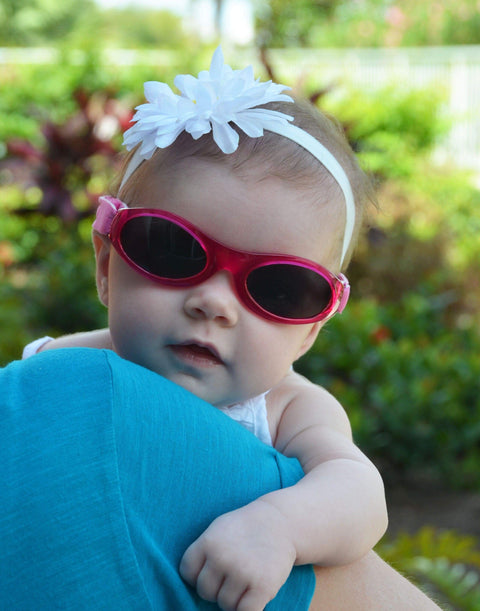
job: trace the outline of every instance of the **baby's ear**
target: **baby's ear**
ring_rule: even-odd
[[[111,243],[109,238],[100,234],[94,230],[92,236],[95,253],[96,263],[96,285],[99,298],[102,304],[108,307],[108,294],[109,267]]]

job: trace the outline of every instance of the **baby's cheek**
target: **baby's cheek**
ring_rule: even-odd
[[[249,396],[254,396],[270,389],[283,379],[289,370],[290,366],[289,360],[271,349],[266,349],[265,345],[255,346],[251,348],[248,366],[244,367],[242,374],[242,382],[244,387],[249,388]]]
[[[147,344],[144,339],[149,335],[148,328],[145,327],[145,319],[143,319],[131,311],[123,311],[114,310],[109,316],[109,324],[114,350],[121,357],[134,362],[138,362],[142,352],[142,345],[146,350]]]

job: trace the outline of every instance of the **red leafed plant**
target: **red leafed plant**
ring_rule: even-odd
[[[118,135],[127,128],[133,113],[125,110],[117,100],[105,93],[91,95],[82,89],[77,89],[73,95],[78,107],[77,111],[62,124],[46,121],[41,129],[45,141],[42,145],[36,146],[25,140],[13,139],[7,143],[7,158],[2,164],[3,168],[8,170],[12,181],[27,189],[31,187],[38,187],[42,193],[38,205],[34,210],[30,207],[21,207],[16,210],[17,214],[39,213],[46,216],[56,216],[66,223],[75,222],[94,212],[98,195],[89,188],[90,179],[99,168],[110,176],[117,165]],[[80,198],[82,202],[81,206],[74,205]],[[80,191],[82,198],[76,197]]]

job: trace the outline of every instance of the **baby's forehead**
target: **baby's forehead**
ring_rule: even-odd
[[[190,183],[199,183],[199,178],[221,183],[222,177],[235,176],[240,187],[245,186],[250,190],[268,191],[269,186],[291,193],[292,206],[298,207],[298,214],[313,212],[320,225],[331,222],[330,217],[340,215],[344,220],[344,201],[342,192],[336,181],[320,162],[306,152],[307,165],[303,165],[297,161],[280,158],[282,163],[280,167],[271,156],[264,156],[262,150],[248,156],[240,156],[236,154],[213,157],[209,155],[187,155],[173,160],[164,155],[160,163],[153,159],[145,163],[138,176],[137,186],[130,199],[131,205],[144,205],[144,200],[153,198],[157,193],[163,197]],[[234,194],[225,192],[225,196]]]
[[[333,214],[336,218],[340,214],[343,220],[345,205],[343,193],[336,180],[324,166],[307,152],[301,152],[297,159],[280,154],[278,162],[270,156],[265,157],[261,155],[249,157],[243,164],[232,164],[231,171],[244,180],[254,184],[275,183],[292,194],[292,205],[298,207],[300,202],[307,207],[298,208],[299,215],[311,211],[320,224],[331,222],[329,217]]]

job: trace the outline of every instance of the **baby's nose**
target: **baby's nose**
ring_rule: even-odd
[[[185,300],[184,307],[185,312],[191,317],[197,319],[214,320],[223,326],[233,326],[238,322],[239,307],[239,303],[236,295],[234,291],[229,272],[221,271],[214,274],[205,281],[189,289]]]

